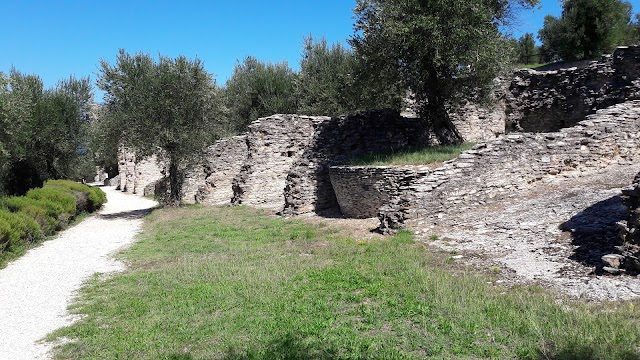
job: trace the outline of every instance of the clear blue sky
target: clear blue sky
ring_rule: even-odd
[[[237,61],[250,54],[264,61],[286,61],[297,70],[303,36],[311,33],[315,36],[324,35],[329,42],[344,41],[352,34],[352,10],[356,0],[284,0],[262,1],[246,0],[228,1],[157,1],[123,0],[107,1],[85,0],[34,1],[0,0],[3,28],[0,34],[0,71],[7,72],[14,66],[21,72],[40,75],[47,87],[54,86],[57,81],[72,74],[78,77],[90,76],[95,81],[100,58],[113,62],[120,47],[131,53],[141,51],[172,56],[182,55],[203,59],[206,69],[214,74],[218,83],[222,85],[231,74]],[[546,14],[559,15],[561,2],[554,0],[542,0],[540,10],[521,12],[519,23],[513,30],[516,37],[525,32],[537,33]]]

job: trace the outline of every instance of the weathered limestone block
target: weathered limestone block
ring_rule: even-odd
[[[322,121],[330,118],[292,115],[275,115],[259,119],[250,125],[246,139],[248,156],[239,173],[233,181],[233,203],[277,210],[282,210],[284,205],[284,192],[287,176],[295,162],[310,145],[313,139],[313,121]]]
[[[116,186],[116,187],[120,185],[120,175],[116,175],[115,177],[103,180],[103,184],[106,186]]]
[[[188,176],[184,188],[183,200],[186,202],[195,202],[208,205],[223,205],[230,204],[233,197],[232,181],[240,173],[240,169],[247,159],[247,147],[246,136],[242,135],[220,140],[205,150],[203,162],[197,166]]]

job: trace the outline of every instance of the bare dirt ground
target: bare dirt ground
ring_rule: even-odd
[[[51,345],[39,341],[54,329],[69,325],[75,319],[67,314],[67,307],[85,280],[95,273],[105,273],[122,270],[125,266],[113,259],[113,254],[122,248],[131,244],[135,236],[141,229],[143,215],[156,205],[154,201],[116,191],[111,187],[102,187],[107,194],[108,200],[103,209],[77,225],[62,232],[54,239],[47,241],[40,246],[31,250],[24,256],[11,263],[4,269],[0,270],[0,288],[2,292],[0,299],[0,359],[48,359]]]
[[[640,170],[640,166],[612,166],[602,171],[553,177],[537,183],[524,190],[509,194],[486,206],[464,207],[452,207],[434,223],[422,222],[413,225],[418,237],[432,246],[463,255],[456,256],[457,260],[485,270],[492,269],[508,283],[532,283],[556,289],[572,298],[581,298],[591,300],[622,300],[640,297],[640,277],[627,275],[613,276],[602,271],[601,256],[615,252],[614,246],[620,245],[616,222],[626,219],[627,211],[620,201],[620,189],[630,184],[633,178]]]

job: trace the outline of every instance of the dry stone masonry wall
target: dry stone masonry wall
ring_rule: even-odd
[[[287,176],[293,167],[295,162],[312,143],[314,130],[313,123],[323,121],[329,118],[291,115],[275,115],[270,117],[260,119],[250,125],[246,138],[248,155],[238,175],[233,181],[233,204],[243,204],[280,211],[284,205],[284,192]]]
[[[620,254],[616,254],[606,255],[603,259],[607,265],[615,269],[623,269],[632,273],[640,273],[640,172],[636,176],[632,185],[622,190],[622,202],[629,210],[629,216],[626,222],[621,223],[621,233],[623,244],[619,249]]]
[[[396,110],[379,110],[332,118],[323,118],[313,123],[313,131],[310,144],[296,161],[287,176],[284,192],[284,212],[288,214],[315,212],[339,207],[331,182],[329,172],[330,166],[344,164],[355,157],[373,153],[385,152],[428,145],[430,135],[420,119],[402,117]]]
[[[428,176],[433,170],[426,166],[334,166],[330,170],[331,183],[335,192],[340,209],[343,215],[349,218],[369,218],[376,217],[380,208],[385,205],[389,204],[392,198],[406,197],[405,192],[413,190],[412,186],[417,179]]]
[[[197,166],[195,170],[190,173],[185,183],[183,199],[186,202],[195,202],[208,205],[221,205],[230,204],[233,195],[232,182],[234,177],[238,175],[242,166],[245,162],[247,158],[247,145],[246,136],[237,136],[217,141],[215,144],[207,148],[204,155],[203,163]]]
[[[128,193],[142,195],[150,195],[154,193],[156,183],[163,178],[162,166],[159,164],[156,156],[152,156],[147,159],[137,159],[134,153],[127,148],[121,147],[118,153],[118,161],[119,181],[118,188],[123,191]]]
[[[597,110],[630,100],[640,99],[640,46],[619,47],[612,55],[604,55],[600,61],[593,61],[583,67],[576,67],[551,71],[520,70],[515,73],[506,95],[507,131],[542,132],[550,132],[574,125]]]
[[[507,196],[515,190],[524,188],[548,176],[577,176],[583,171],[601,169],[613,164],[631,165],[640,159],[640,101],[630,101],[601,110],[580,122],[574,127],[551,133],[537,134],[509,134],[491,142],[480,144],[426,176],[419,178],[397,197],[392,197],[387,205],[383,206],[378,215],[381,221],[381,228],[385,230],[404,227],[419,220],[435,223],[447,207],[456,206],[472,207],[487,206],[494,198]]]

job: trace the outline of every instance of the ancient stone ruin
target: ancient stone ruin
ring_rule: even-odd
[[[256,120],[245,134],[218,141],[203,152],[202,162],[191,171],[184,188],[184,201],[211,205],[244,204],[291,215],[340,209],[344,216],[356,218],[379,217],[381,231],[409,228],[420,234],[458,216],[462,212],[515,202],[538,191],[540,184],[554,184],[563,179],[577,179],[622,167],[624,174],[639,172],[640,142],[640,46],[618,48],[614,53],[580,67],[549,71],[519,70],[495,92],[496,102],[488,108],[468,103],[451,116],[465,139],[478,143],[473,149],[440,166],[356,167],[347,165],[352,158],[368,154],[428,145],[433,139],[419,118],[401,116],[397,111],[381,110],[335,117],[276,115]],[[603,259],[605,268],[626,270],[638,264],[638,178],[634,186],[624,190],[623,201],[631,210],[632,217],[622,224],[625,245],[618,247],[617,253]],[[133,193],[149,194],[162,176],[162,168],[152,159],[139,159],[122,149],[119,160],[120,189]],[[568,220],[567,231],[556,227],[553,233],[572,231]]]
[[[614,270],[621,270],[636,274],[640,272],[640,172],[636,176],[632,185],[622,190],[622,202],[628,208],[629,212],[628,218],[620,223],[620,234],[623,244],[618,247],[619,253],[606,255],[603,257],[603,261],[611,268],[610,272],[617,272]]]
[[[599,116],[571,130],[556,131],[573,126],[598,110],[633,99],[640,99],[640,47],[624,47],[582,67],[543,72],[532,70],[518,70],[510,83],[504,81],[495,104],[486,109],[469,103],[452,117],[466,140],[488,142],[438,170],[415,167],[377,169],[373,168],[351,169],[340,167],[354,157],[369,153],[400,149],[428,144],[432,137],[424,129],[419,119],[400,116],[396,111],[375,111],[333,118],[295,115],[277,115],[257,120],[244,135],[221,140],[204,151],[201,164],[191,171],[184,187],[184,201],[208,204],[245,204],[293,214],[317,211],[342,205],[344,214],[355,217],[372,216],[381,208],[382,228],[399,226],[411,212],[406,205],[396,212],[392,210],[398,203],[409,204],[408,198],[432,191],[451,181],[469,181],[459,178],[478,172],[477,158],[488,158],[491,166],[513,166],[515,171],[507,175],[511,178],[526,178],[525,183],[544,175],[555,175],[567,169],[579,170],[619,152],[623,155],[636,144],[612,135],[635,130],[633,122],[616,125],[592,126],[602,123]],[[136,160],[134,153],[121,149],[119,160],[120,189],[142,195],[152,193],[155,183],[164,176],[155,158]],[[635,111],[635,104],[612,108],[602,116],[608,119],[617,111]],[[378,189],[374,199],[346,185],[348,182],[366,189]],[[549,134],[545,135],[519,134],[525,131]],[[598,142],[601,131],[607,143]],[[357,206],[348,197],[362,200]],[[359,185],[355,177],[368,183]],[[424,211],[438,210],[429,205]],[[407,214],[393,221],[403,211]],[[563,139],[570,139],[577,143],[569,143]]]

